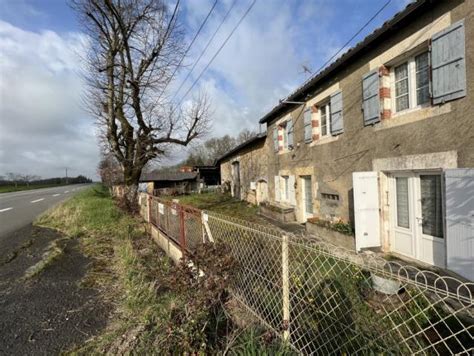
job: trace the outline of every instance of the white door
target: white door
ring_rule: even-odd
[[[303,176],[301,177],[302,195],[303,199],[302,199],[304,215],[305,219],[307,219],[313,217],[313,208],[312,187],[312,183],[311,176]]]
[[[393,251],[419,260],[429,264],[445,268],[445,245],[443,221],[443,194],[442,177],[440,173],[399,173],[393,175],[392,184],[392,199],[393,203],[392,220],[392,239],[391,247]]]
[[[356,250],[359,251],[364,248],[379,247],[381,243],[379,223],[380,219],[379,202],[379,196],[378,173],[373,171],[368,172],[353,172],[353,186],[354,208],[355,231],[356,239]]]
[[[268,186],[266,181],[262,180],[261,180],[257,182],[256,196],[257,204],[258,206],[261,202],[269,200],[268,199]]]

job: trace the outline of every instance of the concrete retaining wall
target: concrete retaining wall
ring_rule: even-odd
[[[314,235],[320,239],[327,242],[337,246],[352,250],[355,250],[355,237],[350,235],[346,235],[336,231],[308,222],[306,224],[306,231],[310,234]]]

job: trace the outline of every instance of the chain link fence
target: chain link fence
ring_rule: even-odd
[[[202,212],[196,209],[149,197],[150,206],[148,210],[150,222],[181,247],[182,251],[189,251],[202,242],[219,241],[227,245],[238,265],[231,284],[231,291],[236,299],[265,325],[283,338],[296,351],[303,354],[433,354],[437,355],[458,354],[472,354],[474,349],[474,284],[460,281],[452,277],[442,276],[430,271],[422,271],[413,266],[385,260],[375,255],[358,254],[311,238],[291,235],[279,229],[261,225],[213,212]]]

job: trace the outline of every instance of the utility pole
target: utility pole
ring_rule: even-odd
[[[66,166],[65,170],[66,176],[66,184],[68,184],[68,169]]]

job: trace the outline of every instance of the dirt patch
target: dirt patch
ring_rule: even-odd
[[[64,240],[64,236],[53,230],[30,225],[10,235],[0,243],[0,261],[5,261],[0,267],[0,354],[43,354],[48,355],[60,353],[82,343],[106,326],[110,308],[100,301],[98,292],[93,289],[80,287],[80,282],[87,270],[90,262],[79,250],[77,240]],[[64,248],[63,253],[33,277],[26,281],[23,277],[28,269],[40,262],[48,248],[57,240],[61,240]]]

